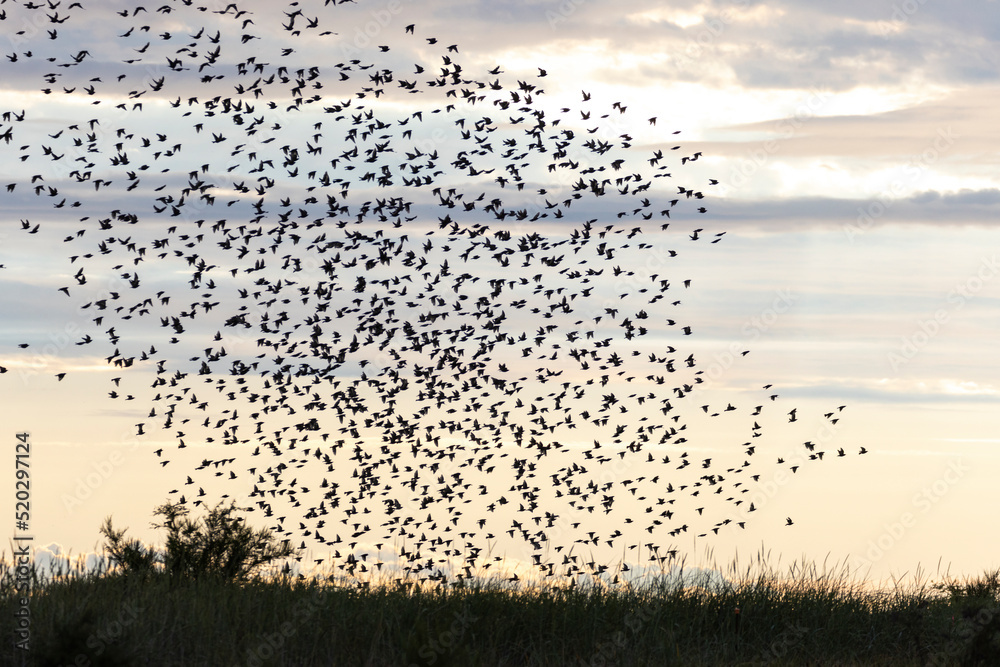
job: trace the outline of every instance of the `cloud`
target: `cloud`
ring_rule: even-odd
[[[785,386],[783,392],[790,397],[816,398],[846,400],[856,403],[899,404],[919,405],[938,404],[1000,403],[1000,392],[990,385],[967,381],[934,378],[920,379],[906,379],[873,378],[866,380],[837,380],[827,379],[812,385]]]
[[[34,563],[39,572],[44,576],[58,576],[62,574],[77,574],[102,572],[107,566],[107,562],[103,555],[95,552],[86,552],[74,555],[65,551],[60,543],[52,543],[47,545],[34,547]]]

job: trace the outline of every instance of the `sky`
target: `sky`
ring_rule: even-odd
[[[517,2],[393,0],[324,7],[298,3],[335,36],[304,32],[288,56],[289,68],[377,57],[401,79],[421,79],[412,63],[439,68],[444,45],[471,76],[540,85],[548,113],[571,107],[564,126],[586,126],[576,109],[593,107],[609,137],[631,136],[625,155],[640,163],[656,150],[699,159],[671,166],[674,181],[656,195],[661,202],[676,196],[675,185],[697,182],[707,213],[678,206],[669,235],[642,234],[651,247],[618,255],[632,276],[595,278],[590,317],[656,277],[669,277],[682,300],[676,311],[695,332],[682,343],[704,373],[696,400],[741,409],[714,419],[689,401],[691,459],[739,457],[747,413],[760,403],[768,408],[768,440],[739,516],[745,528],[698,526],[691,498],[678,500],[677,513],[691,514],[691,531],[641,535],[708,568],[769,552],[772,562],[840,562],[875,580],[912,577],[916,571],[976,574],[998,566],[996,532],[986,529],[1000,441],[997,333],[1000,301],[996,109],[1000,19],[993,2],[659,2],[580,0]],[[159,181],[182,188],[191,170],[224,179],[226,157],[208,136],[234,132],[232,124],[207,115],[200,134],[182,114],[191,96],[210,97],[193,72],[173,73],[164,59],[200,28],[236,31],[231,16],[175,11],[114,17],[121,2],[85,3],[63,24],[18,5],[8,10],[0,71],[0,107],[27,114],[25,122],[3,121],[0,132],[16,125],[0,173],[16,189],[2,193],[0,366],[0,419],[11,442],[19,431],[31,434],[31,533],[36,552],[85,554],[99,549],[99,526],[107,515],[142,539],[156,541],[150,515],[201,459],[227,456],[225,446],[193,439],[186,453],[176,449],[175,429],[157,429],[146,417],[153,367],[115,368],[99,351],[74,344],[92,330],[93,311],[81,307],[103,291],[128,291],[128,267],[103,266],[87,286],[73,280],[85,241],[72,241],[79,218],[32,191],[32,166],[93,210],[151,210],[148,190],[71,188],[72,169],[33,150],[28,160],[13,159],[21,145],[56,145],[52,133],[97,114],[87,95],[60,92],[100,76],[106,128],[118,125],[143,136],[170,135],[161,150],[183,140],[184,150],[163,158]],[[244,2],[259,40],[247,52],[276,53],[284,46],[279,5]],[[188,267],[149,260],[140,267],[149,292],[164,291],[184,301]],[[274,109],[282,140],[310,141],[312,123],[324,120],[317,106],[298,115]],[[119,320],[123,351],[167,346],[165,330]],[[429,113],[412,137],[447,153],[454,123]],[[171,354],[179,368],[213,343],[213,325],[193,328]],[[624,504],[632,495],[621,481],[644,475],[643,459],[623,458],[606,472]],[[592,198],[576,202],[572,219],[615,223],[615,203]],[[572,180],[529,167],[527,190],[569,193]],[[419,237],[437,226],[432,199],[417,200],[406,228]],[[676,330],[650,323],[650,336],[634,345],[653,355],[676,341]],[[398,91],[370,103],[398,120],[419,107]],[[86,48],[80,67],[62,69],[45,95],[46,54],[62,61]],[[307,92],[342,102],[359,86],[356,79]],[[255,355],[254,336],[225,332],[229,353]],[[531,562],[530,548],[500,539],[495,548],[514,562]],[[628,527],[588,513],[575,520],[598,532]],[[164,77],[167,84],[143,94],[138,112],[128,86]],[[235,45],[207,70],[233,79]],[[548,218],[532,228],[564,239],[568,223]],[[468,114],[505,123],[512,114],[482,105]],[[303,196],[295,182],[277,182],[270,197]],[[140,224],[121,233],[143,243],[154,228]],[[618,547],[598,552],[601,559],[641,559]],[[112,377],[136,403],[109,400]],[[578,534],[562,523],[548,534],[553,544]],[[827,450],[825,461],[808,460],[804,440]],[[202,484],[209,493],[235,492],[209,476]],[[538,485],[561,461],[539,460]],[[496,266],[471,263],[476,275],[503,276]],[[114,81],[125,60],[141,57],[123,82]],[[114,155],[115,135],[101,135],[102,155]],[[351,197],[385,196],[358,182]],[[225,185],[212,191],[220,202],[239,194]],[[249,198],[226,211],[250,216]],[[22,230],[22,219],[43,227],[37,236]],[[133,24],[153,29],[117,38]],[[443,174],[443,183],[464,184],[460,174]],[[367,371],[355,366],[341,370],[350,379]],[[704,228],[702,242],[687,241],[694,228]],[[643,510],[622,507],[614,521]],[[314,558],[325,556],[325,546],[312,544]],[[0,505],[13,513],[13,492]],[[438,244],[433,263],[449,256]],[[375,357],[370,372],[391,362]],[[375,548],[360,538],[354,551]]]

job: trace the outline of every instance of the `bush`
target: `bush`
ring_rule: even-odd
[[[244,581],[259,574],[262,569],[273,562],[295,555],[297,551],[286,541],[279,541],[269,529],[255,530],[245,524],[243,517],[235,516],[237,509],[232,500],[228,506],[220,504],[210,510],[204,518],[195,521],[188,517],[189,510],[180,504],[167,502],[155,509],[154,515],[165,517],[162,523],[154,523],[153,527],[167,529],[166,549],[159,551],[149,548],[136,539],[125,539],[125,530],[115,530],[109,516],[100,530],[108,540],[104,550],[110,559],[120,567],[123,574],[145,577],[154,571],[156,564],[161,563],[165,572],[173,577],[198,578],[209,576],[232,581]]]
[[[104,549],[110,561],[118,565],[122,574],[144,578],[153,572],[155,564],[160,561],[161,554],[147,547],[137,539],[125,539],[126,528],[119,531],[114,529],[110,515],[105,521],[100,530],[107,540]]]

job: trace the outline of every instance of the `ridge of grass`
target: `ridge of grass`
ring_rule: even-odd
[[[430,582],[384,573],[372,581],[349,581],[342,577],[256,576],[240,581],[217,577],[178,577],[158,569],[140,576],[109,566],[87,573],[82,565],[53,567],[45,574],[32,567],[31,618],[32,648],[24,664],[47,665],[625,665],[1000,665],[1000,572],[931,584],[918,577],[912,584],[873,588],[851,577],[847,567],[830,571],[812,564],[795,564],[779,574],[761,553],[749,566],[730,565],[726,584],[708,577],[694,586],[682,575],[683,563],[659,576],[611,587],[600,581],[526,582],[497,577],[447,582]],[[13,637],[17,599],[10,563],[0,563],[0,630]]]

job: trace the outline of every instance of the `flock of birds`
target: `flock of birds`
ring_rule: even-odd
[[[326,546],[352,574],[382,567],[355,552],[394,545],[401,568],[422,577],[470,576],[500,559],[485,546],[501,542],[545,576],[604,571],[585,551],[604,546],[662,561],[670,553],[660,545],[689,531],[706,536],[747,524],[761,424],[777,397],[764,388],[759,406],[698,405],[704,372],[683,343],[694,330],[676,320],[689,279],[671,277],[676,251],[665,243],[717,243],[725,233],[677,228],[704,211],[701,187],[671,186],[672,171],[700,159],[666,143],[641,158],[623,122],[626,104],[600,105],[584,91],[576,109],[549,106],[543,86],[547,72],[510,84],[500,67],[473,73],[461,65],[459,48],[422,35],[419,24],[385,26],[367,50],[337,20],[336,3],[290,2],[276,23],[266,3],[199,5],[193,0],[112,9],[88,2],[0,2],[9,45],[1,65],[5,82],[40,76],[41,100],[2,113],[3,162],[22,175],[7,185],[5,208],[35,211],[21,219],[23,234],[52,234],[66,245],[70,280],[59,288],[89,319],[73,351],[99,356],[116,371],[107,395],[139,415],[138,436],[166,438],[175,445],[154,450],[160,465],[196,456],[201,464],[183,470],[175,495],[180,503],[204,504],[225,484],[295,546]],[[687,424],[704,416],[745,419],[747,441],[730,443],[730,464],[688,453],[702,447]],[[807,440],[808,462],[822,461],[824,452]],[[820,420],[835,425],[842,405]],[[203,458],[197,451],[224,451],[225,457]],[[321,52],[323,65],[303,62]]]

